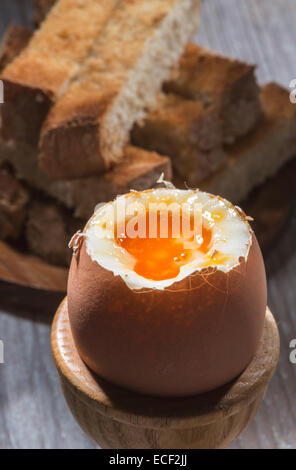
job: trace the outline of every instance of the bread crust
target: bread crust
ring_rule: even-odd
[[[28,214],[26,223],[25,236],[29,250],[33,253],[50,263],[55,265],[68,266],[71,259],[71,251],[68,247],[68,243],[75,232],[83,227],[84,221],[73,217],[66,209],[52,201],[44,200],[33,201],[28,209]]]
[[[57,103],[49,114],[42,129],[40,140],[40,145],[39,164],[44,173],[53,179],[65,179],[66,174],[68,179],[75,177],[83,177],[92,174],[97,174],[104,173],[111,165],[107,166],[100,152],[100,118],[106,111],[115,94],[111,92],[103,97],[95,91],[91,92],[81,89],[81,92],[76,94],[71,88],[64,98]]]
[[[187,99],[201,100],[208,105],[213,105],[217,108],[222,122],[223,140],[227,143],[233,143],[237,138],[247,134],[254,127],[260,116],[261,112],[259,94],[259,87],[256,81],[255,73],[255,67],[231,58],[226,57],[192,43],[189,43],[177,66],[173,70],[170,80],[164,83],[164,91],[168,93],[177,93]]]
[[[224,164],[226,157],[222,147],[222,123],[215,106],[207,106],[201,101],[186,100],[179,96],[171,94],[163,95],[159,96],[157,109],[149,114],[143,123],[136,125],[131,134],[132,142],[141,147],[156,151],[161,154],[168,155],[172,158],[172,163],[177,175],[186,181],[190,186],[194,186],[214,172]]]
[[[162,172],[169,181],[172,177],[171,162],[169,158],[158,155],[156,152],[150,152],[131,146],[127,146],[125,150],[125,157],[120,164],[110,171],[101,176],[79,179],[66,182],[66,185],[61,184],[58,189],[55,185],[53,192],[57,198],[61,200],[68,205],[74,207],[76,216],[85,218],[89,217],[98,203],[108,201],[113,199],[119,194],[123,194],[132,189],[137,190],[141,190],[153,187]],[[55,183],[59,185],[59,181]]]
[[[9,161],[15,169],[18,178],[27,182],[33,187],[41,190],[58,200],[68,208],[74,210],[75,216],[86,219],[90,217],[96,205],[100,202],[104,202],[114,199],[117,194],[127,193],[130,189],[141,190],[149,188],[153,186],[161,173],[164,173],[166,180],[172,179],[171,159],[167,157],[161,156],[155,152],[151,152],[132,146],[127,146],[125,150],[125,156],[121,163],[105,174],[98,176],[70,180],[56,181],[50,181],[39,168],[37,158],[37,153],[35,149],[27,145],[8,146],[0,141],[0,161]]]
[[[119,0],[86,0],[82,2],[78,0],[59,0],[53,7],[38,31],[34,33],[28,45],[18,57],[3,70],[1,78],[7,91],[6,103],[2,113],[4,139],[37,144],[42,124],[52,105],[66,90],[71,80],[79,72],[85,58],[89,53],[94,40],[101,31]],[[33,115],[34,121],[30,122]]]
[[[227,163],[215,174],[200,184],[201,189],[220,195],[236,203],[244,200],[253,188],[263,183],[266,179],[275,175],[281,167],[296,155],[296,110],[294,105],[290,103],[288,91],[275,83],[269,83],[261,89],[261,100],[263,111],[263,117],[256,127],[251,133],[227,149]]]

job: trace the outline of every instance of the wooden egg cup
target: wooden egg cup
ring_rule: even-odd
[[[238,378],[229,384],[206,394],[182,398],[161,398],[142,395],[125,390],[106,382],[91,372],[79,357],[72,337],[67,310],[67,299],[64,299],[55,316],[52,329],[52,350],[66,400],[72,413],[83,430],[97,443],[103,448],[120,449],[171,449],[224,448],[230,445],[243,431],[257,412],[277,363],[279,354],[279,338],[277,326],[269,309],[267,307],[264,332],[256,354],[250,364]]]

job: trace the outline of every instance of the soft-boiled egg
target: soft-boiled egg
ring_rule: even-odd
[[[226,384],[240,374],[252,359],[263,331],[266,306],[266,280],[263,259],[255,236],[244,213],[226,200],[198,190],[182,190],[171,188],[159,188],[140,192],[132,191],[98,208],[82,232],[73,239],[74,251],[68,282],[68,307],[71,329],[80,356],[91,369],[105,379],[128,389],[148,394],[168,396],[183,396],[205,392]]]

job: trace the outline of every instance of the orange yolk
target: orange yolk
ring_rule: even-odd
[[[170,212],[168,214],[168,236],[164,238],[160,237],[160,213],[151,220],[147,211],[145,224],[146,237],[140,237],[130,238],[127,233],[127,223],[125,226],[125,234],[116,234],[116,242],[135,258],[136,262],[134,267],[134,271],[141,276],[156,281],[164,280],[174,278],[179,274],[181,266],[185,265],[192,260],[196,251],[206,253],[209,251],[212,239],[212,231],[203,225],[202,228],[202,243],[198,245],[196,241],[196,247],[192,243],[190,248],[186,247],[185,241],[191,242],[196,238],[193,235],[190,240],[183,237],[182,226],[182,214],[174,215]],[[180,237],[177,238],[172,236],[173,228],[173,222],[175,217],[180,217]],[[149,225],[151,222],[158,225],[155,229],[156,238],[149,237],[150,229]],[[194,227],[193,220],[190,219],[190,227],[192,231]]]

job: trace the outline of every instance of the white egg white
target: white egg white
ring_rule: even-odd
[[[86,250],[89,256],[107,270],[112,271],[115,276],[120,276],[130,289],[141,289],[145,288],[162,290],[187,277],[210,266],[226,273],[238,266],[242,258],[247,259],[252,241],[252,231],[249,224],[241,211],[226,200],[198,190],[183,190],[167,188],[158,188],[141,192],[132,191],[127,194],[118,197],[113,201],[104,205],[98,209],[88,223],[85,230]],[[158,281],[152,280],[141,276],[134,271],[136,260],[122,247],[117,244],[114,235],[114,222],[113,213],[117,214],[117,224],[124,221],[126,217],[125,212],[121,209],[127,205],[132,204],[133,209],[151,203],[161,203],[169,204],[173,201],[183,205],[184,202],[189,209],[196,203],[200,204],[202,208],[203,223],[212,230],[212,240],[210,252],[206,254],[198,253],[194,260],[180,267],[180,272],[175,278]],[[213,263],[213,256],[216,252],[223,256],[225,262],[217,264]],[[223,215],[219,218],[214,218],[213,214]]]

